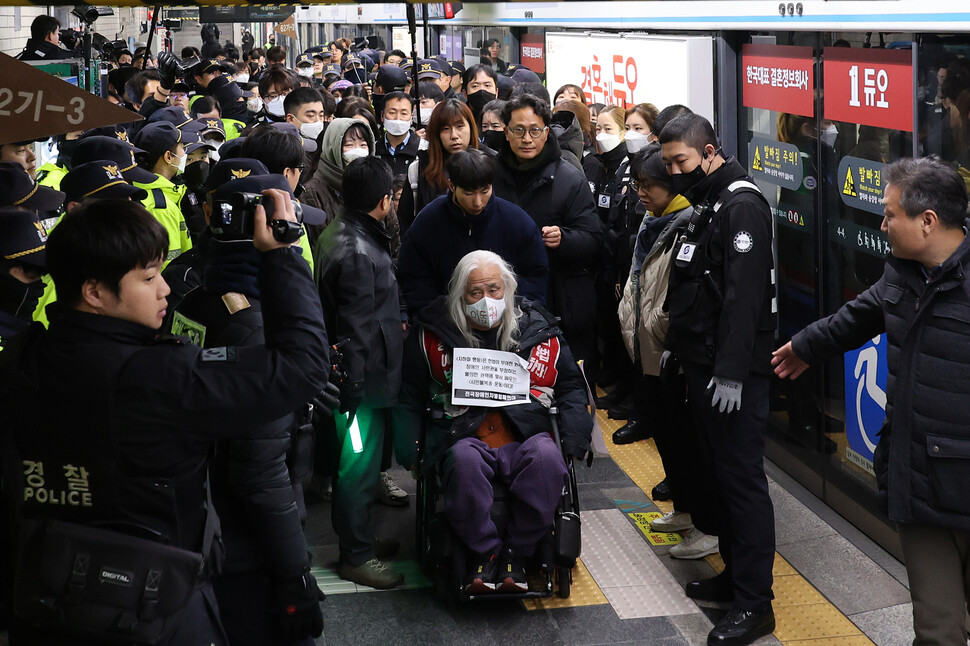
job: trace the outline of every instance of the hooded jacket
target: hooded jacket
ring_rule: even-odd
[[[367,124],[358,120],[347,118],[336,118],[327,127],[321,140],[319,160],[315,174],[304,186],[305,190],[300,197],[301,201],[323,210],[333,219],[342,211],[343,202],[340,196],[343,173],[346,165],[342,155],[342,149],[345,133],[356,124],[363,124],[369,152],[373,156],[375,149],[375,142],[373,134]]]
[[[545,303],[548,274],[548,261],[539,231],[530,217],[520,208],[494,195],[479,215],[469,216],[453,201],[453,193],[449,191],[446,195],[438,197],[423,209],[405,237],[398,264],[398,276],[409,312],[417,314],[439,296],[445,294],[455,268],[462,257],[471,251],[483,249],[495,252],[512,265],[518,279],[518,293],[531,301]]]
[[[579,124],[579,120],[573,113],[565,110],[553,114],[552,120],[550,124],[551,131],[557,140],[561,150],[562,158],[574,166],[578,170],[583,171],[582,160],[584,148],[584,136]]]
[[[427,430],[424,447],[425,465],[431,465],[454,443],[475,433],[487,413],[498,409],[481,407],[457,408],[451,405],[451,361],[453,348],[469,346],[446,312],[446,296],[441,296],[418,314],[418,327],[408,337],[405,352],[405,369],[401,392],[400,411],[407,422],[399,428],[408,430],[394,440],[399,463],[410,466],[417,462],[422,417],[428,402],[434,399],[433,409],[443,415],[432,414],[433,420]],[[516,354],[529,362],[531,396],[529,402],[501,408],[502,413],[522,439],[550,431],[547,397],[550,393],[560,410],[559,427],[564,453],[581,459],[590,448],[592,419],[587,409],[588,398],[585,381],[553,317],[543,310],[520,298],[516,298],[519,332]],[[485,332],[481,348],[495,349],[495,335]]]

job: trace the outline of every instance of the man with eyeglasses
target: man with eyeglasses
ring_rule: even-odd
[[[524,94],[510,100],[502,111],[506,140],[499,154],[493,186],[494,194],[519,205],[533,218],[540,230],[549,259],[550,266],[547,306],[561,318],[561,326],[577,359],[590,359],[589,366],[596,360],[596,296],[594,279],[600,260],[601,225],[585,175],[564,160],[557,139],[548,133],[552,116],[548,103],[532,95]]]

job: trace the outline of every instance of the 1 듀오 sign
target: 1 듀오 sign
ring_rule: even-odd
[[[746,107],[758,108],[810,117],[814,116],[814,91],[815,87],[813,51],[811,47],[744,44],[742,51],[742,64],[741,79],[743,84],[742,101]]]
[[[824,115],[826,119],[903,131],[913,131],[913,83],[912,52],[907,50],[824,48]]]

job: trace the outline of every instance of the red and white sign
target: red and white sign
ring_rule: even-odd
[[[844,48],[824,48],[824,115],[827,119],[903,131],[913,131],[913,82],[912,53],[908,50],[864,50]]]
[[[540,34],[524,34],[520,40],[521,50],[521,63],[529,69],[538,74],[545,74],[545,68],[544,41],[544,36]]]
[[[742,102],[746,107],[758,108],[810,117],[814,117],[815,89],[813,49],[809,47],[745,44],[742,50]]]

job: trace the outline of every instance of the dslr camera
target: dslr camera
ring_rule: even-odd
[[[282,243],[296,243],[302,234],[302,207],[298,202],[292,201],[297,218],[296,222],[272,219],[275,202],[271,199],[264,199],[263,195],[252,193],[236,193],[223,200],[214,200],[210,220],[210,229],[217,235],[232,239],[250,239],[254,238],[255,220],[255,208],[262,203],[266,212],[266,217],[275,239]]]

